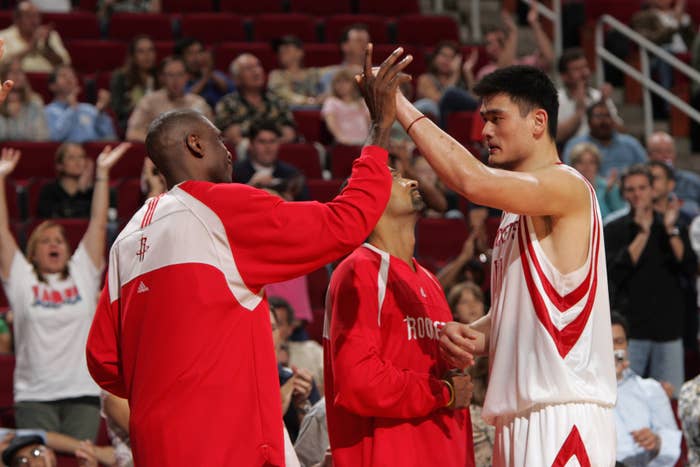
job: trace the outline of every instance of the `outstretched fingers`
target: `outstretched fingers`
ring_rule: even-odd
[[[7,97],[9,93],[12,89],[14,85],[14,82],[10,80],[5,80],[7,81],[3,82],[0,88],[0,103],[4,102]]]

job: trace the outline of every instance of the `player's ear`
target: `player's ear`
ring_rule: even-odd
[[[204,157],[204,153],[200,137],[195,134],[189,134],[186,136],[185,143],[189,150],[195,157],[202,158]]]
[[[533,111],[533,123],[534,121],[533,129],[534,137],[538,138],[548,131],[548,117],[547,112],[543,109],[539,108],[534,110]]]

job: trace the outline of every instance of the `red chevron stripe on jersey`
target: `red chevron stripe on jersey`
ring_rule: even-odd
[[[574,457],[576,457],[581,467],[591,467],[591,465],[588,454],[577,427],[574,425],[571,431],[552,464],[552,467],[563,467]]]

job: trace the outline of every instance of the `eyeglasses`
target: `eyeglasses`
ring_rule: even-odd
[[[10,465],[13,467],[18,467],[23,466],[30,465],[32,459],[40,458],[45,459],[46,450],[45,446],[41,445],[31,450],[28,455],[15,457]]]

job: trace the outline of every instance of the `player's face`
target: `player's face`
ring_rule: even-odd
[[[397,216],[408,214],[413,214],[421,211],[426,206],[418,189],[418,182],[414,180],[403,178],[399,172],[391,169],[393,179],[390,199],[386,208],[385,214]]]
[[[213,124],[203,117],[205,123],[202,141],[207,167],[208,176],[207,180],[217,183],[230,183],[232,180],[232,156],[228,149],[225,145],[223,135]]]
[[[43,273],[57,273],[62,272],[65,268],[69,259],[68,245],[59,227],[50,227],[43,231],[39,238],[31,261],[36,264],[39,271]]]
[[[624,182],[623,193],[624,198],[634,210],[642,209],[646,209],[650,207],[652,203],[653,193],[652,187],[648,177],[642,174],[634,174],[626,177]]]
[[[484,98],[482,104],[480,112],[484,121],[484,127],[482,131],[482,136],[489,150],[489,164],[496,167],[513,170],[525,159],[534,141],[532,135],[534,120],[532,111],[523,117],[519,106],[506,94],[497,94],[497,95]]]
[[[483,302],[473,295],[472,291],[468,290],[463,290],[459,300],[456,305],[455,310],[455,320],[464,324],[470,324],[483,316],[485,311]]]

